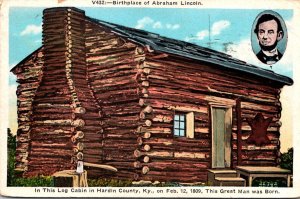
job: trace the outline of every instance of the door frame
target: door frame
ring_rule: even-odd
[[[231,159],[232,153],[232,146],[231,142],[232,134],[232,116],[233,118],[232,111],[232,105],[211,104],[210,104],[210,115],[211,135],[211,168],[216,168],[218,167],[213,167],[213,155],[215,150],[213,146],[214,137],[213,116],[213,108],[221,108],[225,109],[225,117],[224,119],[225,125],[228,124],[230,125],[224,128],[226,129],[225,135],[227,135],[228,136],[224,138],[227,139],[227,144],[230,146],[226,148],[226,140],[224,140],[225,152],[224,157],[225,161],[225,165],[224,169],[226,168],[230,168],[232,165],[232,157]],[[226,164],[227,161],[227,166]]]

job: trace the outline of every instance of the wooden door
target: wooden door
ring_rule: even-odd
[[[212,123],[212,168],[223,168],[230,167],[231,161],[231,109],[227,108],[219,107],[212,107],[211,111]]]

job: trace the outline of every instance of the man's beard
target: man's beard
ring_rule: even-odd
[[[259,41],[259,44],[262,50],[265,51],[270,51],[276,48],[277,44],[277,39],[274,44],[270,46],[263,46]]]

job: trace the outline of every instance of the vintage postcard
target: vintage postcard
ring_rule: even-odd
[[[2,0],[1,5],[1,90],[0,94],[1,142],[1,195],[19,197],[97,197],[222,198],[287,198],[300,196],[299,166],[299,147],[300,89],[299,85],[300,63],[298,54],[300,30],[300,2],[295,0],[245,1],[239,0],[219,1],[197,0],[53,0],[49,1],[19,0]]]

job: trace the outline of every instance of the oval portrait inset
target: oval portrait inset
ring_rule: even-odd
[[[286,49],[287,41],[287,30],[285,22],[279,14],[271,10],[267,10],[260,13],[256,18],[254,22],[252,27],[251,42],[253,51],[258,59],[265,64],[272,65],[281,59]]]

